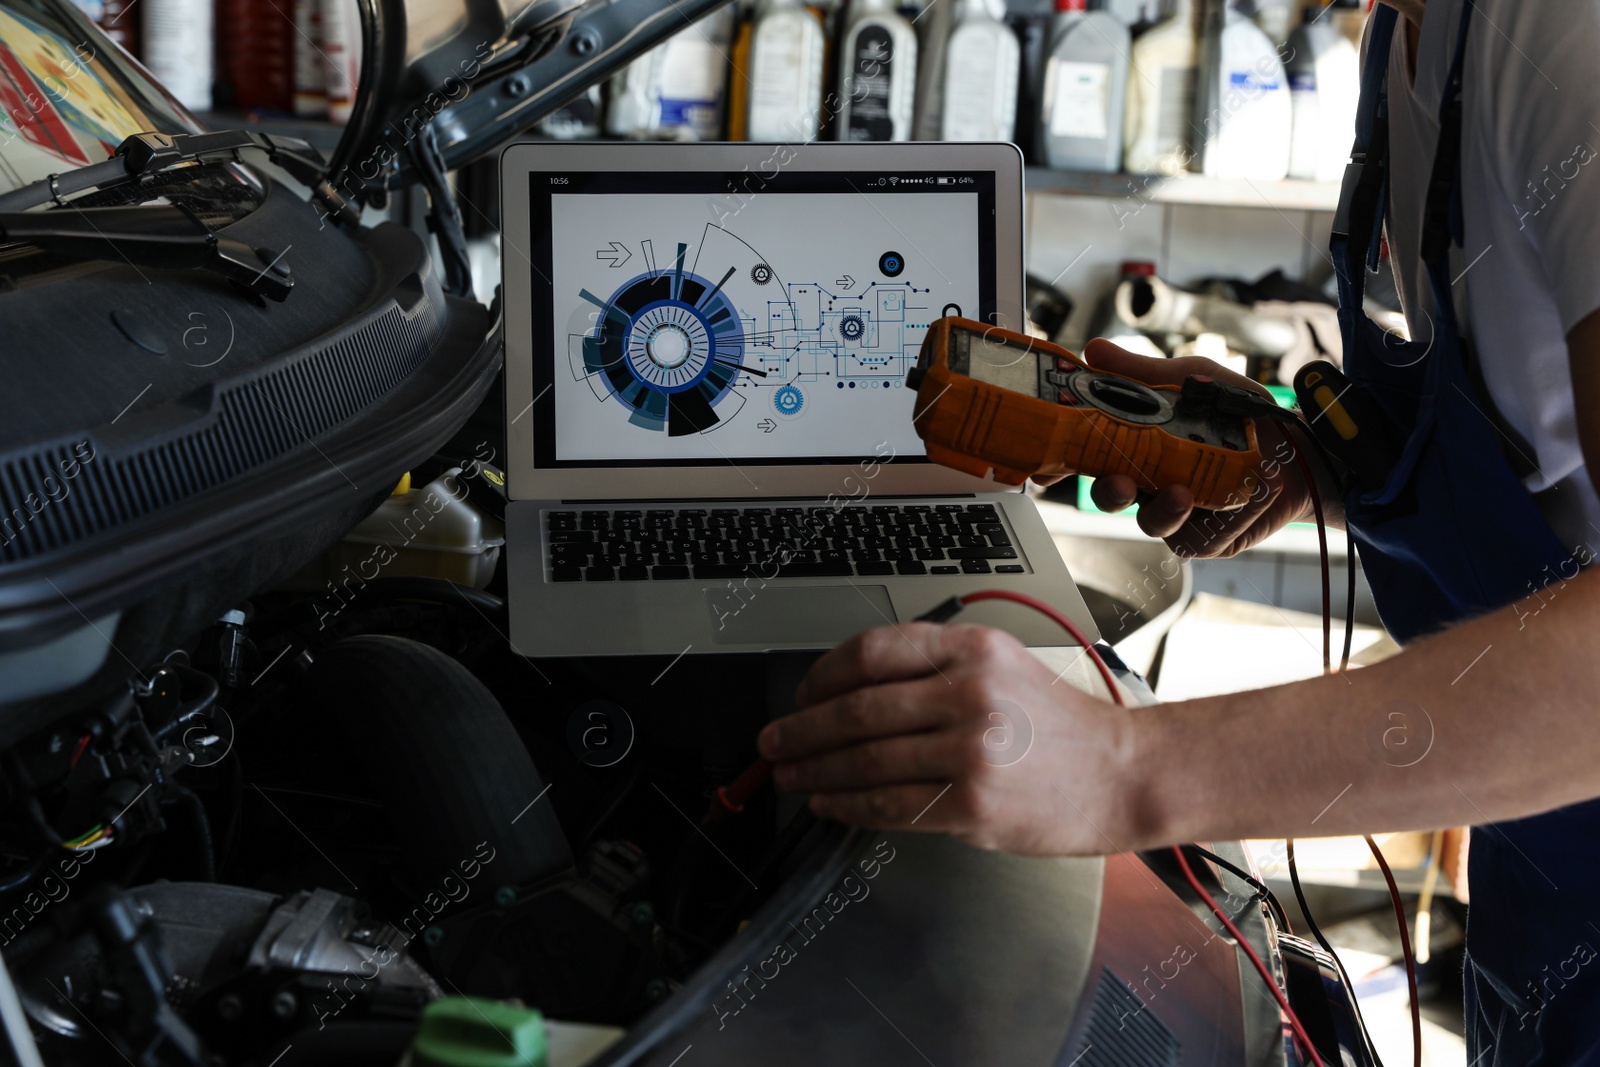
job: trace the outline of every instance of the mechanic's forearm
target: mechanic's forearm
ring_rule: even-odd
[[[1137,710],[1131,838],[1145,846],[1219,838],[1335,835],[1483,823],[1531,814],[1600,795],[1600,733],[1591,721],[1600,689],[1600,662],[1592,635],[1600,631],[1600,571],[1553,583],[1517,605],[1453,628],[1373,667],[1258,691]]]

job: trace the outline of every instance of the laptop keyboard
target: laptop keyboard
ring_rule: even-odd
[[[994,504],[854,505],[842,507],[765,507],[550,510],[545,513],[550,579],[556,582],[710,580],[759,578],[1023,573],[1017,551]]]

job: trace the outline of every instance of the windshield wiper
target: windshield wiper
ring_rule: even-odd
[[[199,134],[138,133],[124,140],[109,160],[53,175],[0,195],[0,212],[22,212],[49,203],[68,207],[63,198],[89,190],[116,186],[188,163],[239,162],[241,152],[250,148],[264,152],[270,160],[311,189],[313,196],[336,221],[353,225],[359,222],[359,209],[336,191],[326,178],[326,161],[312,145],[298,138],[238,130]]]
[[[216,235],[189,210],[179,206],[157,205],[79,208],[68,204],[69,210],[45,212],[0,212],[0,240],[24,241],[47,251],[83,260],[124,260],[136,267],[204,270],[232,281],[254,296],[283,302],[293,289],[293,280],[281,254],[255,249],[236,239]]]

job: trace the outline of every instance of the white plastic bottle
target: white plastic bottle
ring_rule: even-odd
[[[1192,0],[1178,0],[1173,15],[1134,41],[1128,82],[1123,169],[1134,174],[1174,174],[1186,169],[1192,151],[1190,123],[1194,116],[1199,53]]]
[[[697,25],[688,27],[628,65],[611,81],[611,99],[606,121],[606,132],[617,137],[649,137],[675,134],[689,140],[714,140],[719,136],[727,73],[726,55],[730,45],[732,9],[725,8]]]
[[[946,50],[940,137],[947,141],[1010,141],[1014,134],[1017,103],[1020,48],[1016,35],[996,15],[989,0],[958,0],[956,24]]]
[[[194,111],[208,111],[212,106],[215,42],[213,32],[214,4],[209,0],[147,0],[142,6],[142,59],[154,77],[186,107]]]
[[[1318,8],[1306,10],[1306,21],[1289,37],[1286,67],[1291,94],[1293,122],[1289,177],[1329,182],[1340,180],[1352,146],[1360,86],[1358,51],[1330,20],[1317,18]]]
[[[903,141],[909,138],[913,119],[917,57],[916,34],[909,21],[895,11],[891,0],[853,0],[840,61],[841,103],[837,126],[840,141]]]
[[[817,17],[798,0],[763,0],[755,13],[750,45],[749,102],[746,136],[749,141],[801,142],[817,138],[825,51],[824,31]]]
[[[1287,175],[1292,135],[1292,108],[1283,64],[1269,37],[1227,0],[1210,0],[1216,6],[1208,14],[1195,122],[1200,169],[1209,177],[1277,182]]]
[[[1087,11],[1086,0],[1056,0],[1057,13],[1045,70],[1039,143],[1047,164],[1056,169],[1115,172],[1121,169],[1130,36],[1127,26],[1106,11]]]

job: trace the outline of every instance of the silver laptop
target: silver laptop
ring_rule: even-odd
[[[511,644],[532,657],[704,653],[827,648],[864,629],[913,619],[952,595],[989,587],[1022,590],[1056,605],[1094,634],[1087,611],[1033,503],[1026,495],[928,462],[913,424],[915,393],[905,385],[928,323],[951,314],[1021,329],[1023,317],[1023,196],[1020,154],[1009,144],[580,144],[514,144],[501,159],[509,496],[507,527]],[[1071,644],[1049,624],[1018,608],[1006,616],[1006,627],[1033,646]]]

